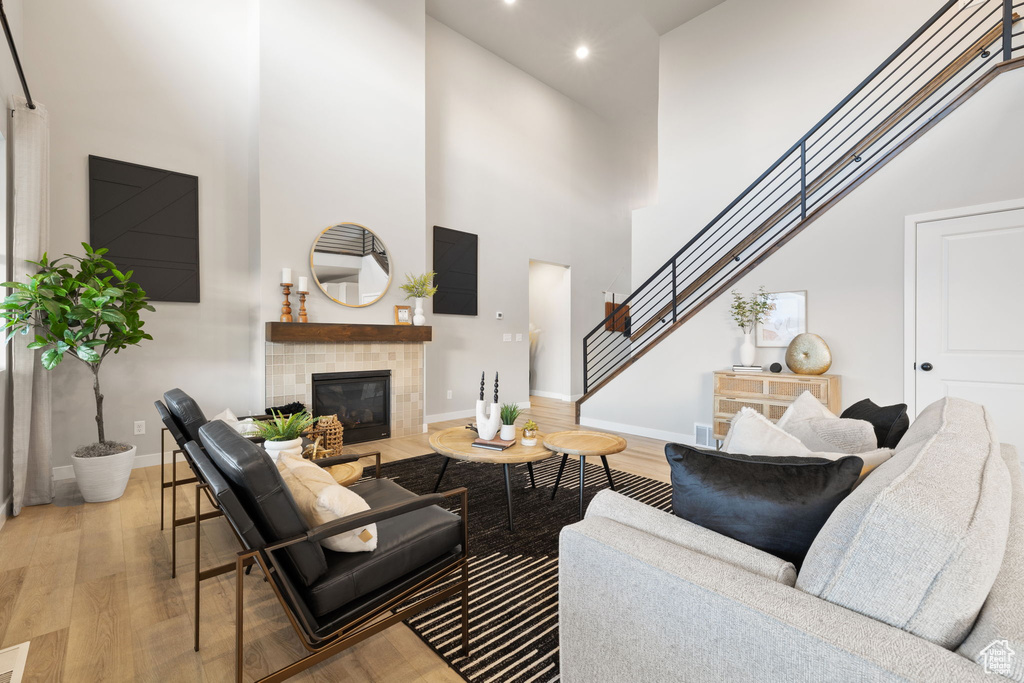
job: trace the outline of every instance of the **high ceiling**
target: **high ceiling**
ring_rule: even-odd
[[[658,74],[658,37],[716,5],[723,0],[516,0],[512,5],[500,0],[426,0],[429,15],[541,81],[591,109],[613,124],[631,129],[656,125]],[[585,60],[578,60],[574,53],[579,45],[588,45],[591,55]]]

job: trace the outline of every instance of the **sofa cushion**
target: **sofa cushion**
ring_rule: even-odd
[[[949,649],[956,648],[967,635],[992,586],[1002,562],[1009,526],[1010,488],[1007,471],[987,412],[980,406],[961,399],[945,398],[927,407],[903,440],[893,457],[881,466],[838,506],[810,548],[796,583],[799,589],[907,631]]]
[[[956,652],[982,665],[987,663],[986,657],[993,653],[987,648],[998,641],[1006,641],[1005,645],[1015,652],[1015,657],[1003,675],[1015,681],[1024,682],[1024,619],[1020,616],[1024,602],[1024,476],[1018,455],[1012,446],[1003,444],[1002,449],[1003,459],[1007,466],[1012,489],[1009,533],[1005,554],[1000,570],[970,634]]]
[[[318,465],[303,458],[281,453],[276,464],[283,479],[307,524],[316,527],[370,509],[369,505],[356,493],[338,484],[330,474]],[[336,552],[365,552],[374,550],[377,546],[377,529],[375,523],[335,535],[320,541],[323,547]]]
[[[322,616],[393,581],[419,569],[433,560],[460,549],[463,537],[461,517],[435,506],[431,506],[378,522],[379,540],[375,550],[368,553],[338,553],[326,551],[327,569],[324,575],[307,589],[307,602],[311,611],[317,616]],[[365,500],[373,510],[411,498],[416,496],[388,479],[373,479],[350,487]]]
[[[777,426],[764,416],[753,409],[745,407],[732,417],[730,428],[722,445],[722,450],[728,453],[755,453],[768,456],[791,456],[806,455],[809,451],[798,439]]]
[[[869,399],[864,399],[850,406],[842,413],[840,417],[867,421],[872,424],[876,438],[877,446],[887,448],[896,448],[907,431],[910,425],[906,404],[895,404],[891,406],[879,406]]]
[[[228,425],[220,421],[209,422],[198,430],[203,444],[210,458],[231,484],[249,516],[268,543],[273,544],[306,533],[310,528],[301,515],[276,466],[264,450],[241,436]],[[324,553],[319,544],[303,540],[284,549],[296,572],[305,585],[310,585],[327,570]]]
[[[664,448],[671,467],[673,513],[677,516],[798,565],[817,534],[837,505],[848,495],[860,476],[863,462],[859,456],[845,456],[837,460],[804,457],[752,456],[709,451],[671,443]]]
[[[878,449],[875,432],[871,424],[863,420],[838,418],[808,391],[804,391],[788,408],[778,421],[777,426],[798,439],[812,452],[826,452],[850,454],[857,454]]]

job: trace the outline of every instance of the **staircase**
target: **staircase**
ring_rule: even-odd
[[[584,394],[576,405],[577,422],[582,404],[843,198],[997,76],[1024,65],[1024,22],[1017,23],[1024,0],[984,0],[963,6],[961,0],[950,0],[899,48],[714,219],[679,250],[584,338]]]

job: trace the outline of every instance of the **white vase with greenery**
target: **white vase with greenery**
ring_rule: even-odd
[[[415,301],[415,306],[413,320],[413,324],[417,326],[423,326],[426,321],[423,306],[425,299],[431,297],[438,291],[437,287],[433,285],[433,279],[437,274],[433,272],[429,272],[416,277],[411,274],[406,274],[407,281],[399,287],[407,294],[406,299],[413,298]]]
[[[282,453],[298,457],[302,456],[302,436],[317,420],[304,410],[286,417],[279,413],[268,420],[258,420],[255,424],[258,435],[265,439],[263,447],[275,464]]]
[[[740,364],[749,367],[754,365],[756,358],[756,348],[753,340],[753,336],[756,326],[766,321],[771,311],[775,309],[775,295],[766,292],[762,285],[758,291],[747,297],[736,290],[732,290],[733,300],[730,311],[734,321],[744,334],[744,340],[740,348]]]

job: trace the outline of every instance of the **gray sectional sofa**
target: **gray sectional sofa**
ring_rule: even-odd
[[[925,409],[900,443],[893,458],[871,473],[837,508],[815,540],[799,571],[790,563],[610,491],[597,494],[582,521],[563,529],[560,539],[560,635],[561,679],[567,683],[614,681],[991,681],[1003,678],[1024,682],[1024,489],[1020,462],[1013,448],[999,443],[987,412],[981,406],[957,399],[944,399]]]

